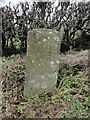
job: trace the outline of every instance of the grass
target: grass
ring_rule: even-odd
[[[89,89],[89,82],[88,78],[85,74],[85,70],[89,69],[83,69],[83,65],[79,63],[75,65],[67,64],[66,68],[65,65],[63,70],[62,67],[59,71],[57,86],[56,90],[53,92],[47,92],[49,93],[44,92],[40,92],[40,93],[30,97],[31,98],[26,98],[23,94],[24,89],[25,73],[25,65],[20,62],[19,61],[20,65],[14,64],[13,63],[13,67],[9,66],[8,64],[8,68],[6,64],[5,68],[7,69],[8,76],[5,72],[4,75],[4,80],[2,86],[3,84],[2,90],[3,88],[3,98],[0,103],[2,104],[3,108],[3,116],[7,117],[7,116],[10,117],[12,116],[18,118],[26,117],[27,118],[40,118],[44,117],[46,118],[50,116],[50,118],[55,118],[53,117],[60,118],[74,118],[72,117],[79,118],[89,118],[89,109],[90,105]],[[4,59],[7,61],[14,60],[12,59],[20,61],[20,59],[22,60],[21,56],[19,55],[13,55],[8,58],[4,58],[3,56],[2,60]],[[8,106],[7,112],[5,110],[5,102],[6,100],[9,107],[10,105],[11,109],[10,110]],[[8,110],[10,113],[10,115],[8,116]],[[14,109],[14,113],[13,111]]]

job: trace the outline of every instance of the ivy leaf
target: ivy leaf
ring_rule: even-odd
[[[71,110],[74,111],[76,111],[76,104],[75,104],[71,106]]]
[[[57,98],[58,96],[59,95],[54,95],[50,98],[53,100]]]

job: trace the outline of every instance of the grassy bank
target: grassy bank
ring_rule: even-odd
[[[2,79],[3,77],[2,86],[3,96],[1,102],[0,102],[2,106],[2,113],[3,117],[28,118],[76,118],[88,118],[90,117],[89,110],[90,105],[89,100],[90,99],[89,94],[89,89],[88,68],[89,70],[88,61],[88,52],[87,50],[85,51],[79,51],[81,52],[73,51],[68,52],[65,54],[61,54],[60,62],[60,66],[58,76],[57,87],[55,91],[46,93],[41,91],[40,93],[33,96],[29,98],[26,98],[23,94],[24,89],[25,73],[26,56],[24,55],[13,55],[7,58],[5,57],[1,58],[2,60],[2,74],[3,72]]]

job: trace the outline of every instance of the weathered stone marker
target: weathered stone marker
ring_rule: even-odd
[[[43,90],[47,91],[51,91],[55,89],[56,84],[57,80],[57,77],[59,65],[59,60],[60,52],[59,54],[60,48],[60,42],[61,44],[60,37],[61,39],[60,33],[54,30],[46,29],[35,29],[31,31],[28,34],[27,52],[27,56],[26,71],[26,79],[25,83],[24,92],[25,96],[27,96],[27,97],[32,95],[38,93]]]

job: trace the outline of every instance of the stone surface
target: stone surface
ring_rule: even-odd
[[[29,96],[40,92],[41,91],[51,91],[55,89],[56,84],[57,80],[58,68],[60,54],[59,50],[60,51],[61,36],[59,32],[53,30],[45,29],[37,29],[30,31],[28,34],[27,52],[27,58],[26,73],[26,77],[24,91],[25,96]]]

